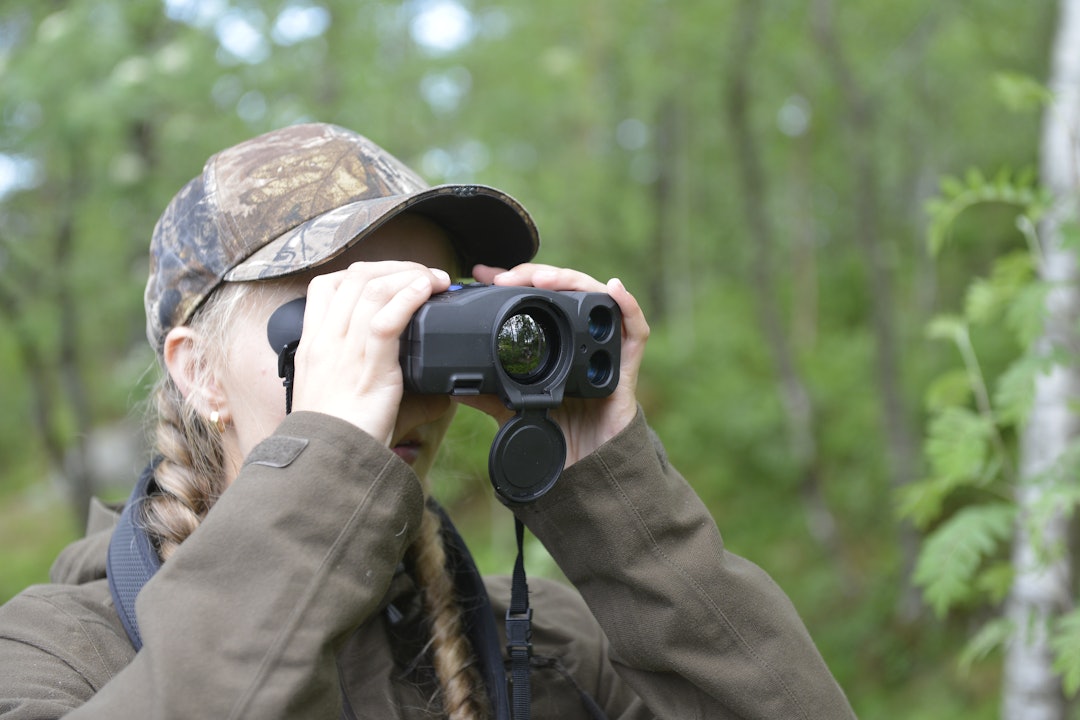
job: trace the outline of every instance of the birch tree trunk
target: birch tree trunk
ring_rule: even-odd
[[[1035,546],[1027,521],[1031,510],[1045,494],[1043,477],[1059,460],[1069,443],[1077,437],[1080,421],[1074,408],[1080,397],[1080,369],[1075,365],[1054,364],[1050,370],[1036,379],[1034,404],[1020,443],[1020,480],[1016,495],[1020,517],[1012,552],[1015,575],[1006,610],[1017,631],[1006,653],[1002,715],[1006,720],[1065,720],[1067,707],[1058,675],[1052,670],[1053,656],[1049,645],[1051,621],[1070,606],[1071,568],[1068,553],[1068,522],[1058,514],[1041,527],[1042,544]],[[1080,0],[1062,0],[1050,71],[1050,86],[1056,100],[1044,115],[1040,153],[1041,182],[1052,192],[1057,203],[1040,225],[1043,255],[1039,270],[1041,278],[1050,284],[1046,324],[1037,349],[1043,355],[1057,350],[1074,359],[1078,358],[1077,323],[1080,316],[1080,296],[1075,251],[1063,247],[1062,224],[1076,218],[1077,172],[1078,168],[1076,135],[1080,122]],[[1048,557],[1040,552],[1048,547],[1059,551]]]

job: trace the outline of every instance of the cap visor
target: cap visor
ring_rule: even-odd
[[[510,196],[491,187],[474,185],[440,185],[410,194],[358,201],[337,208],[295,227],[258,250],[225,274],[224,279],[231,282],[248,281],[291,275],[320,265],[336,257],[393,218],[405,212],[413,212],[429,218],[446,231],[467,272],[477,263],[501,267],[510,267],[527,261],[535,255],[539,245],[538,230],[524,207]]]

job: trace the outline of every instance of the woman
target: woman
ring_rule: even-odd
[[[398,338],[414,313],[462,271],[483,283],[610,293],[623,314],[621,382],[610,398],[566,400],[553,414],[567,438],[566,469],[553,490],[531,503],[507,505],[548,548],[578,592],[552,582],[531,584],[531,713],[537,718],[852,718],[851,710],[784,594],[755,566],[726,552],[709,514],[646,428],[633,392],[649,328],[639,306],[618,280],[602,283],[579,272],[530,263],[539,240],[525,209],[500,191],[476,186],[426,187],[413,173],[370,141],[338,127],[313,123],[276,131],[221,152],[174,199],[155,228],[146,296],[148,335],[163,365],[155,455],[119,521],[66,550],[53,569],[54,584],[28,590],[0,609],[0,716],[16,718],[235,717],[506,718],[506,678],[492,619],[506,615],[507,581],[478,582],[459,537],[425,496],[423,482],[456,407],[448,396],[404,393]],[[266,340],[267,320],[276,308],[297,297],[307,297],[288,415],[277,352]],[[492,396],[468,401],[504,422],[511,414]]]

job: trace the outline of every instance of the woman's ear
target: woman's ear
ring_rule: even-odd
[[[205,355],[199,349],[199,335],[187,326],[179,326],[171,329],[165,339],[163,349],[163,359],[168,373],[182,395],[204,418],[209,418],[214,411],[224,420],[228,420],[228,411],[225,397]]]

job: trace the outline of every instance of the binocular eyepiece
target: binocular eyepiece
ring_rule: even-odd
[[[599,398],[609,396],[618,384],[621,343],[621,316],[618,306],[606,293],[560,292],[529,288],[469,284],[452,286],[449,290],[432,297],[416,312],[401,337],[400,361],[406,390],[416,393],[459,396],[495,394],[516,414],[496,435],[489,457],[489,472],[493,486],[507,501],[526,502],[538,498],[554,485],[565,462],[566,446],[561,430],[547,414],[567,397]],[[282,359],[295,350],[302,330],[304,298],[280,306],[268,321],[268,341]]]

